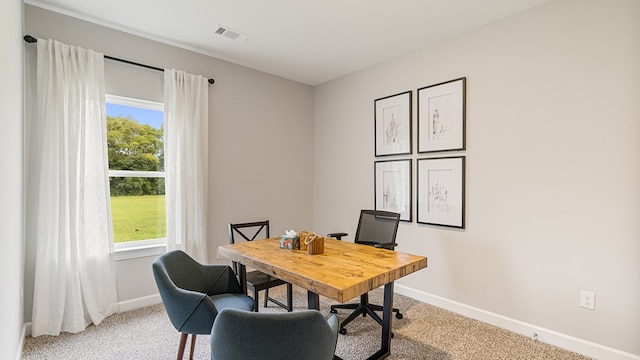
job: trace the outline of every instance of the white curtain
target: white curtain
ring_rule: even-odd
[[[36,228],[36,256],[32,324],[32,335],[57,335],[61,332],[81,332],[91,323],[98,324],[106,317],[117,311],[117,298],[115,280],[115,261],[111,226],[105,115],[103,55],[90,50],[69,46],[56,41],[37,39],[37,78],[38,98],[37,114],[32,118],[31,129],[37,129],[37,137],[31,139],[30,152],[38,152],[39,156],[30,156],[38,162],[29,166],[34,171],[29,174],[38,194],[32,205],[37,210]]]
[[[208,263],[207,233],[208,145],[208,81],[205,77],[188,74],[183,71],[172,69],[165,69],[164,83],[165,129],[165,181],[167,224],[167,246],[169,250],[181,249],[200,262]]]

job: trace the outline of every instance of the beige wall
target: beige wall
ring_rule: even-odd
[[[309,86],[286,80],[226,62],[110,29],[29,5],[25,5],[25,19],[26,33],[39,38],[52,38],[68,44],[89,48],[112,56],[162,68],[175,68],[214,78],[216,83],[209,88],[209,180],[209,261],[222,262],[216,258],[216,247],[228,243],[227,223],[270,219],[272,233],[276,235],[289,228],[311,228],[312,218],[312,156],[313,89]],[[107,90],[118,95],[135,96],[152,100],[161,100],[161,93],[155,92],[161,85],[161,74],[141,68],[126,66],[106,60]],[[122,260],[117,263],[118,299],[121,303],[155,295],[156,291],[150,265],[154,255],[141,258]],[[25,317],[30,322],[33,288],[33,265],[35,250],[32,237],[28,231],[26,244],[27,252]],[[27,87],[32,90],[35,77],[35,50],[33,44],[28,49]],[[150,89],[140,84],[152,84]]]
[[[640,62],[640,2],[633,0],[554,0],[540,7],[320,86],[312,88],[235,65],[25,5],[26,33],[93,49],[114,56],[162,67],[173,67],[215,78],[216,83],[210,90],[210,259],[215,262],[215,247],[226,242],[226,223],[267,217],[272,220],[274,235],[287,228],[312,228],[317,232],[343,231],[354,233],[359,209],[373,207],[373,99],[405,91],[417,88],[466,75],[467,81],[467,165],[466,230],[454,230],[421,225],[414,223],[402,223],[398,234],[399,250],[429,256],[429,268],[397,282],[397,291],[531,335],[535,329],[542,339],[574,349],[610,354],[640,354],[637,336],[640,331],[640,223],[640,145],[639,132]],[[153,291],[147,258],[118,263],[120,300],[135,299]],[[25,314],[30,319],[33,244],[27,241],[26,293]],[[595,312],[577,307],[580,289],[597,292]],[[135,270],[142,274],[136,283],[122,283],[122,278]]]
[[[608,360],[613,352],[608,347],[640,356],[640,138],[640,2],[635,0],[554,0],[536,8],[412,53],[316,87],[314,128],[315,230],[325,232],[343,230],[354,233],[359,209],[373,207],[373,170],[374,158],[373,99],[413,89],[415,134],[417,88],[467,76],[467,150],[444,155],[466,155],[466,230],[456,230],[416,224],[414,203],[414,222],[401,224],[398,235],[399,250],[428,256],[429,268],[399,281],[395,290],[503,325],[531,336],[538,331],[541,341],[567,342],[580,351],[583,339],[589,352],[603,350]],[[595,312],[578,307],[580,289],[596,292]],[[428,155],[399,156],[416,160]]]
[[[17,359],[17,354],[21,354],[21,348],[23,332],[23,289],[24,248],[23,211],[23,135],[22,58],[22,2],[18,0],[11,0],[0,3],[0,46],[3,54],[0,58],[0,108],[2,115],[2,123],[3,138],[0,142],[0,168],[2,172],[0,183],[0,238],[2,242],[2,250],[0,254],[0,287],[2,291],[0,298],[0,318],[3,322],[0,326],[0,359]]]

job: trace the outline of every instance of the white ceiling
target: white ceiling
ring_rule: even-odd
[[[26,3],[169,44],[306,84],[316,85],[424,47],[455,35],[528,9],[550,0],[302,0],[46,0],[25,0]],[[219,24],[249,37],[246,41],[233,40],[215,34]]]

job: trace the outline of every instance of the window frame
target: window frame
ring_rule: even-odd
[[[163,254],[166,250],[167,238],[159,238],[127,241],[123,242],[116,242],[113,238],[114,249],[116,252],[116,260],[121,260]],[[159,102],[145,100],[109,94],[105,94],[105,119],[106,117],[106,105],[107,103],[159,111],[164,112],[164,104]],[[166,171],[147,171],[125,170],[114,170],[108,169],[108,177],[136,177],[159,178],[166,178]]]

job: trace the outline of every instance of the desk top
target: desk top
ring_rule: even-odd
[[[427,258],[415,255],[327,238],[324,243],[324,254],[310,255],[305,251],[280,249],[278,237],[269,239],[258,240],[219,247],[219,253],[227,258],[276,277],[313,292],[340,302],[345,302],[371,290],[427,267]]]

